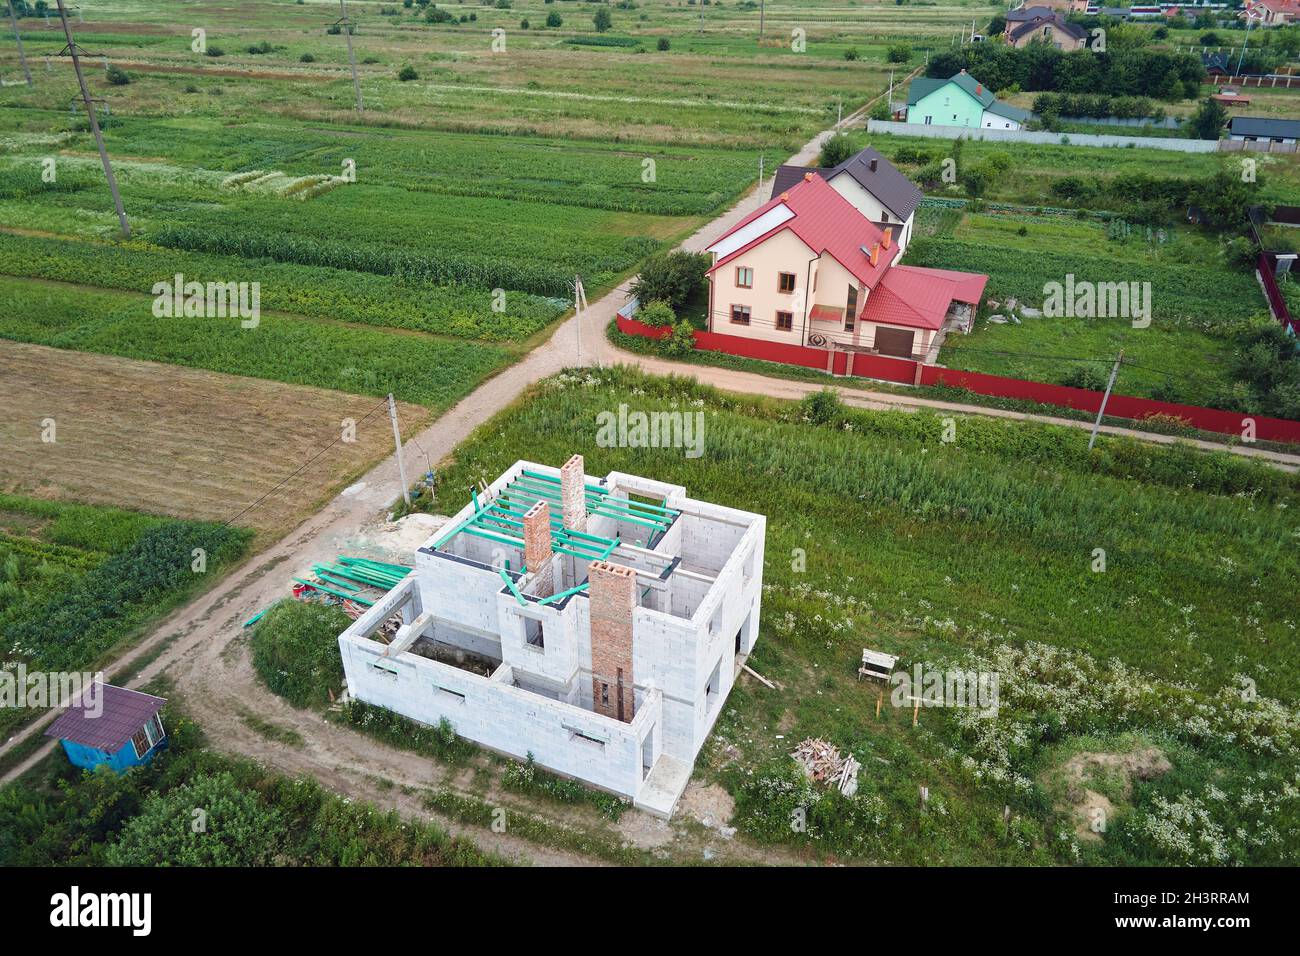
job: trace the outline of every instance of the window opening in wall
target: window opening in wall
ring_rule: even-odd
[[[544,628],[541,621],[530,618],[525,618],[525,639],[527,644],[535,648],[544,649],[545,645],[544,640]]]

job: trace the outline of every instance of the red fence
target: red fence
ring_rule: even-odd
[[[908,384],[939,385],[965,389],[977,394],[1060,406],[1096,414],[1104,394],[1097,391],[926,365],[909,360],[760,341],[739,336],[697,331],[695,337],[698,349],[830,371],[837,375],[846,375]],[[1255,439],[1300,443],[1300,422],[1167,402],[1112,393],[1106,407],[1106,416],[1139,420],[1156,415],[1176,417],[1201,430],[1242,436],[1253,421]],[[617,319],[618,330],[628,334],[657,339],[667,335],[670,329],[652,327],[620,314]],[[1271,271],[1261,269],[1261,274],[1271,276]]]
[[[1257,262],[1257,269],[1263,284],[1266,296],[1274,317],[1286,328],[1296,335],[1300,335],[1300,322],[1292,317],[1282,295],[1274,274],[1275,256],[1267,252],[1261,252]]]

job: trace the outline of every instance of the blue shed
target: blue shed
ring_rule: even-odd
[[[106,765],[118,773],[147,762],[166,744],[166,736],[158,713],[166,703],[165,699],[104,683],[96,683],[55,720],[45,732],[45,736],[59,739],[71,763],[86,770]]]

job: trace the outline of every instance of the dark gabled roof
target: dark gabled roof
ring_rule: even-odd
[[[1229,123],[1230,134],[1276,138],[1293,138],[1300,139],[1300,120],[1254,117],[1233,117]]]
[[[773,178],[773,184],[769,198],[775,198],[793,187],[803,180],[804,174],[811,171],[826,179],[832,171],[830,168],[805,167],[794,165],[782,165],[777,168]]]
[[[49,726],[44,735],[113,753],[121,749],[166,703],[165,699],[108,684],[98,683],[90,688]]]
[[[1065,34],[1076,40],[1082,39],[1087,36],[1086,31],[1057,14],[1045,21],[1028,22],[1012,31],[1010,35],[1012,40],[1018,40],[1024,35],[1038,31],[1047,26],[1051,26],[1055,30]]]
[[[902,220],[906,220],[914,211],[922,198],[922,191],[877,150],[868,146],[857,154],[835,167],[826,177],[829,181],[842,174],[847,174],[855,180],[886,208]],[[872,170],[873,160],[876,166]]]
[[[995,99],[994,94],[963,69],[962,71],[946,80],[934,78],[918,78],[913,80],[909,88],[907,102],[908,106],[915,105],[925,96],[950,83],[954,84],[979,102],[982,107],[987,108]]]
[[[1009,23],[1025,21],[1038,17],[1050,19],[1057,12],[1050,7],[1042,5],[1020,7],[1005,14],[1005,20]]]
[[[1230,54],[1223,52],[1201,53],[1202,65],[1209,71],[1231,75],[1236,73],[1232,65]]]
[[[787,165],[780,166],[775,173],[770,198],[774,199],[803,181],[805,173],[811,172],[829,181],[842,173],[849,175],[873,196],[887,209],[901,220],[905,220],[912,214],[922,198],[922,191],[892,164],[882,153],[868,146],[854,156],[832,168],[809,168]],[[870,164],[874,158],[877,165],[873,172]]]

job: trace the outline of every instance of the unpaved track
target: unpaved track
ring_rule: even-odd
[[[447,772],[431,760],[388,747],[312,713],[293,710],[256,681],[243,642],[242,621],[286,594],[290,575],[316,561],[335,557],[360,530],[379,519],[400,491],[396,459],[392,455],[285,538],[240,567],[210,591],[168,617],[149,638],[118,661],[109,678],[174,636],[176,640],[128,683],[137,687],[162,674],[173,681],[188,711],[209,736],[211,746],[256,759],[285,773],[309,773],[340,793],[419,817],[434,817],[415,798],[402,795],[400,787],[447,783]],[[727,390],[796,399],[820,389],[823,385],[769,378],[752,373],[679,363],[622,352],[605,340],[605,328],[627,297],[624,285],[595,302],[579,322],[572,318],[516,366],[489,380],[416,437],[419,446],[436,462],[443,459],[478,426],[509,405],[528,386],[567,367],[595,362],[625,362],[657,374],[677,373]],[[863,408],[930,408],[1083,427],[1086,423],[858,389],[839,389],[846,402]],[[451,832],[468,836],[485,849],[537,864],[595,864],[596,860],[543,848],[511,837],[442,820]],[[706,225],[683,244],[687,249],[700,250],[762,201],[753,191],[720,218]],[[246,711],[301,734],[301,747],[266,739],[243,723],[240,714]],[[1277,459],[1290,468],[1300,467],[1300,458],[1234,447],[1233,452]],[[1167,444],[1173,438],[1109,426],[1105,431]],[[53,746],[48,744],[0,780],[5,782],[36,763]],[[824,133],[790,160],[804,164],[814,160]],[[414,475],[423,457],[407,443],[408,475]],[[25,729],[0,749],[2,754],[49,720]],[[388,790],[376,782],[382,778],[400,786]]]

